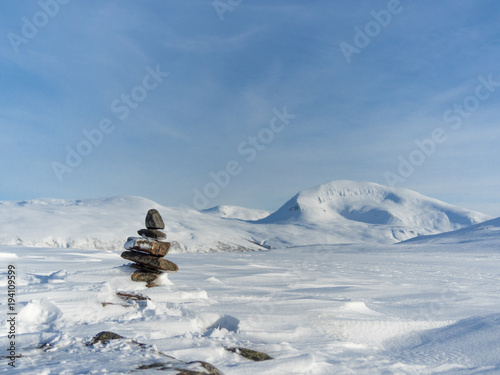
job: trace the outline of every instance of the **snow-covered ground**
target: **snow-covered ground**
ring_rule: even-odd
[[[179,271],[163,277],[162,286],[147,289],[144,284],[130,281],[132,270],[116,251],[0,246],[2,263],[1,284],[5,292],[7,264],[15,265],[18,278],[16,295],[17,319],[16,349],[23,356],[16,360],[16,369],[9,368],[4,358],[0,371],[15,374],[49,374],[126,373],[143,365],[169,362],[159,351],[187,362],[197,360],[209,362],[226,374],[359,374],[500,373],[500,238],[497,231],[491,229],[489,239],[483,239],[480,247],[471,242],[458,241],[450,244],[348,245],[309,246],[256,252],[173,254],[166,257],[179,265]],[[252,362],[224,349],[228,347],[244,347],[268,353],[275,359],[262,362]],[[93,346],[85,345],[97,332],[112,331],[127,338]],[[116,292],[139,294],[151,300],[125,303]],[[2,327],[6,327],[5,293],[2,293]],[[2,331],[1,347],[7,347],[6,337]],[[141,348],[131,340],[152,346]],[[158,373],[151,368],[137,373]]]
[[[20,374],[159,373],[180,373],[168,366],[200,371],[199,361],[209,362],[226,374],[484,374],[500,372],[500,221],[405,190],[388,188],[376,184],[337,181],[298,193],[273,214],[226,205],[204,213],[185,208],[168,208],[138,196],[78,201],[44,199],[22,202],[0,202],[0,288],[2,292],[0,319],[1,373]],[[166,258],[178,264],[180,271],[162,274],[158,287],[146,288],[145,283],[130,281],[133,270],[120,254],[127,237],[144,227],[144,217],[148,209],[157,208],[164,218],[168,240],[175,244]],[[8,366],[9,330],[8,293],[9,264],[15,274],[15,334],[16,368]],[[228,348],[246,348],[267,353],[275,359],[253,363]],[[111,331],[124,337],[104,344],[86,345],[100,331]],[[131,295],[141,296],[142,300],[130,300]]]

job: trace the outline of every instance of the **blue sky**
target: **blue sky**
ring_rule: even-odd
[[[0,159],[0,200],[20,200],[44,197],[75,199],[136,194],[169,206],[208,206],[231,204],[274,210],[300,190],[336,179],[367,181],[404,187],[461,206],[500,217],[499,137],[500,89],[500,2],[492,0],[470,1],[253,1],[45,0],[0,3],[1,12]],[[277,113],[288,113],[284,120],[275,119]],[[204,197],[193,203],[197,191]],[[94,134],[93,142],[84,134]]]

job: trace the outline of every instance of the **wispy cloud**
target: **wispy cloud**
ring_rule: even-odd
[[[286,106],[299,117],[217,199],[237,202],[238,192],[244,192],[246,202],[270,202],[268,191],[274,187],[284,201],[287,193],[336,178],[382,181],[384,172],[415,147],[415,140],[427,137],[433,129],[443,125],[443,111],[468,96],[480,76],[500,75],[497,68],[500,29],[495,14],[496,4],[493,0],[461,2],[401,1],[404,10],[348,65],[338,45],[354,38],[356,28],[372,20],[371,11],[386,8],[388,2],[300,1],[245,1],[221,22],[210,1],[177,2],[90,0],[85,2],[72,1],[16,55],[5,37],[11,31],[20,32],[22,17],[30,17],[38,8],[37,2],[4,4],[0,19],[0,33],[4,35],[0,58],[3,74],[0,89],[0,123],[4,128],[3,168],[9,168],[9,159],[33,172],[32,180],[19,168],[5,172],[13,176],[0,190],[3,199],[21,199],[40,196],[100,196],[112,190],[120,180],[118,172],[111,177],[109,171],[135,171],[143,178],[153,170],[144,166],[153,153],[160,166],[155,169],[158,186],[168,186],[169,204],[189,203],[190,197],[184,193],[203,183],[208,173],[221,167],[237,153],[237,146],[267,123],[274,107]],[[500,93],[481,104],[481,108],[404,185],[431,193],[430,185],[450,187],[449,181],[467,181],[454,187],[467,202],[467,189],[478,188],[496,171],[492,161],[499,155],[489,144],[497,138],[496,123]],[[51,175],[35,174],[29,165],[47,165],[65,155],[65,148],[82,140],[82,130],[95,128],[103,117],[112,116],[111,103],[134,88],[143,77],[145,67],[159,65],[171,74],[163,85],[145,100],[99,147],[62,185]],[[464,160],[477,158],[483,154],[483,165],[473,172],[463,167]],[[144,188],[144,195],[161,202],[166,202],[161,189]],[[130,185],[130,193],[141,195],[140,183]],[[9,143],[24,145],[31,142],[29,151],[17,149]],[[92,190],[84,181],[102,181]],[[493,202],[499,196],[490,190],[486,192]],[[263,187],[255,190],[247,185],[258,182]],[[31,190],[20,183],[31,181]],[[118,189],[127,194],[126,184]]]

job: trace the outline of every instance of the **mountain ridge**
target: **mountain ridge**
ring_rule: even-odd
[[[357,182],[345,180],[336,180],[299,192],[276,211],[260,221],[264,223],[293,221],[303,219],[307,221],[316,221],[322,216],[337,220],[344,219],[372,224],[396,225],[407,224],[415,224],[417,220],[410,221],[407,219],[415,216],[415,209],[423,205],[425,209],[443,211],[451,225],[472,225],[491,218],[490,216],[455,206],[404,188],[392,188],[370,182]],[[441,220],[447,220],[442,214]],[[424,210],[419,209],[419,214]]]
[[[202,212],[187,208],[166,207],[146,198],[135,196],[127,196],[80,200],[70,200],[47,198],[16,202],[6,201],[0,202],[0,245],[25,245],[30,246],[119,250],[127,238],[143,227],[145,214],[151,208],[157,209],[162,215],[166,225],[167,241],[172,241],[172,252],[243,251],[316,244],[365,243],[392,244],[418,236],[435,234],[450,231],[491,219],[486,215],[451,205],[406,189],[385,187],[374,183],[339,180],[303,190],[290,199],[276,211],[256,220],[251,220],[268,212],[261,210],[256,210],[235,206],[217,206],[210,212]]]

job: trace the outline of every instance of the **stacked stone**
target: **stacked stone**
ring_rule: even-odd
[[[178,265],[163,258],[169,251],[171,243],[162,241],[167,237],[165,233],[161,231],[165,226],[162,218],[157,210],[153,209],[148,211],[145,222],[147,228],[137,231],[141,237],[129,237],[124,246],[126,250],[121,255],[122,258],[136,262],[131,266],[137,269],[131,276],[133,281],[145,281],[148,287],[156,286],[155,282],[159,277],[163,271],[178,271]]]

